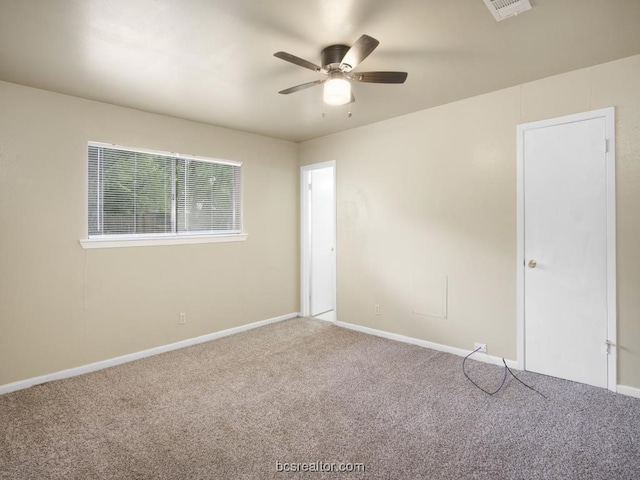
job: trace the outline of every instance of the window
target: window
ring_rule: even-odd
[[[241,164],[234,162],[192,157],[183,155],[135,149],[90,142],[88,148],[88,239],[113,239],[158,238],[203,235],[233,235],[242,233],[241,210]]]

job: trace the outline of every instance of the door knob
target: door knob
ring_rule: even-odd
[[[528,266],[530,268],[536,268],[537,263],[536,260],[532,259],[530,261],[529,259]]]

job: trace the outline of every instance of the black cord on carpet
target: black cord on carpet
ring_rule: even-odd
[[[472,379],[469,376],[465,370],[465,363],[468,358],[472,355],[480,350],[480,348],[476,349],[464,357],[462,364],[462,371],[465,376],[472,384],[485,393],[489,395],[495,395],[502,389],[505,384],[507,376],[507,372],[512,376],[519,382],[526,387],[542,396],[543,398],[547,399],[547,397],[539,391],[533,387],[527,384],[517,377],[507,365],[505,360],[503,357],[502,359],[504,366],[504,373],[502,381],[499,387],[495,391],[491,392],[485,389],[479,385]]]

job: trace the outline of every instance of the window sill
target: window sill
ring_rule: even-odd
[[[154,246],[170,245],[193,244],[235,242],[247,240],[248,234],[244,233],[242,234],[218,235],[201,235],[147,238],[134,237],[128,238],[116,238],[110,239],[100,238],[84,239],[79,241],[83,249],[108,248]]]

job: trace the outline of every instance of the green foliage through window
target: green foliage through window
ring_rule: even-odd
[[[241,233],[240,165],[199,159],[187,158],[177,155],[144,152],[97,144],[88,144],[88,182],[88,231],[90,237],[120,235],[150,235],[167,236],[185,234],[216,234]]]

